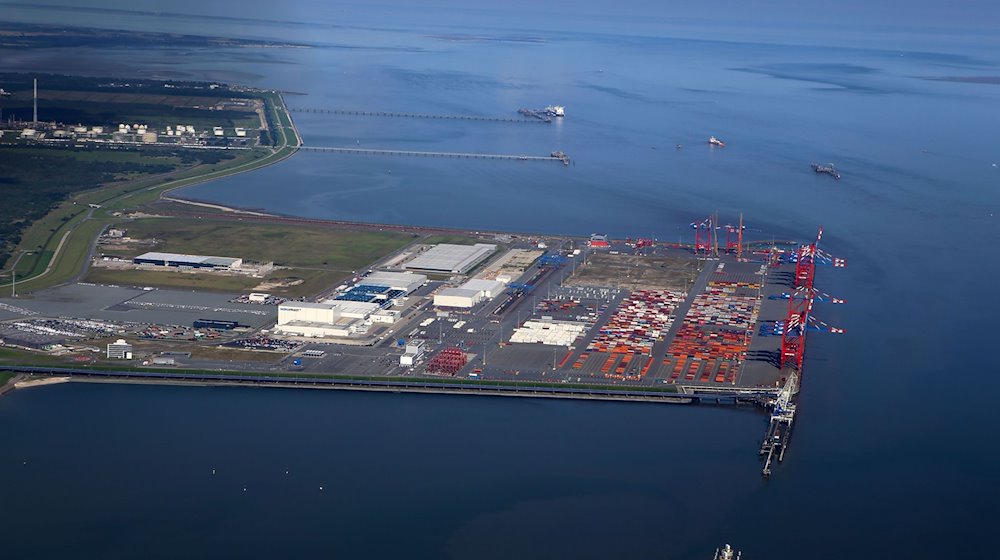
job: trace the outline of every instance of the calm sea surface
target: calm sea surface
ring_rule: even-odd
[[[998,522],[997,365],[991,351],[996,335],[1000,186],[1000,84],[927,81],[927,77],[1000,77],[1000,39],[971,22],[866,20],[825,25],[798,12],[795,24],[684,16],[654,2],[624,14],[596,1],[564,15],[515,1],[504,8],[469,10],[450,2],[423,9],[298,0],[261,8],[231,1],[157,3],[104,0],[86,3],[116,12],[0,4],[6,19],[292,41],[313,45],[297,49],[0,49],[0,69],[227,81],[286,90],[289,107],[514,116],[517,108],[564,104],[568,117],[553,125],[365,118],[295,113],[307,145],[544,155],[563,149],[575,165],[301,154],[267,169],[186,189],[187,197],[299,216],[496,230],[690,239],[688,223],[717,209],[725,221],[743,212],[753,236],[807,239],[823,224],[825,249],[849,261],[849,269],[820,269],[817,285],[849,305],[817,308],[817,317],[848,330],[847,336],[811,336],[800,417],[790,453],[771,481],[760,480],[755,448],[765,420],[752,412],[723,409],[299,391],[67,385],[14,393],[0,400],[0,492],[2,557],[623,558],[704,558],[725,541],[740,546],[746,558],[944,558],[974,555]],[[809,162],[835,162],[845,176],[839,183],[809,170]],[[710,133],[728,141],[723,151],[704,145]]]

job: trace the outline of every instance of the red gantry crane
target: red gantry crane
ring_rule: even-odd
[[[832,327],[810,316],[814,301],[826,295],[816,289],[814,285],[816,264],[831,264],[836,267],[847,266],[843,259],[834,258],[819,250],[818,246],[824,230],[820,227],[816,240],[810,244],[800,246],[793,257],[796,265],[795,278],[795,291],[789,295],[789,306],[782,338],[780,361],[780,367],[791,366],[801,372],[803,364],[807,329],[838,334],[844,333],[843,329]],[[835,304],[844,301],[831,298]]]

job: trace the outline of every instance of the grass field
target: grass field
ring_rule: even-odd
[[[457,234],[451,235],[433,235],[429,236],[420,242],[427,244],[441,244],[472,245],[481,242],[479,239],[466,235]]]
[[[34,352],[6,347],[0,347],[0,364],[23,364],[28,363],[38,365],[43,365],[66,364],[66,359],[42,353]],[[7,372],[0,372],[0,375],[7,375]],[[4,383],[0,381],[0,386]]]
[[[246,292],[262,280],[243,276],[226,276],[208,273],[191,274],[171,271],[164,272],[128,269],[120,270],[96,267],[92,267],[84,278],[85,282],[129,286],[151,286],[165,288],[188,288],[196,290],[231,292]]]
[[[127,229],[129,237],[162,240],[155,247],[156,251],[238,257],[264,262],[271,261],[282,267],[267,280],[288,279],[302,281],[292,285],[268,289],[269,292],[295,297],[314,294],[334,285],[375,261],[396,251],[412,241],[412,236],[391,232],[367,231],[351,231],[314,226],[296,226],[281,224],[235,223],[230,221],[202,219],[152,218],[124,222],[117,225]],[[190,273],[92,268],[86,278],[87,282],[144,286],[175,287],[221,291],[247,291],[260,283],[261,279],[205,273]],[[147,246],[136,250],[116,253],[133,256],[151,249]]]
[[[202,360],[224,360],[238,362],[251,362],[274,363],[279,361],[287,355],[287,353],[267,352],[246,350],[236,348],[197,346],[190,349],[192,358]]]
[[[347,271],[360,269],[378,258],[399,249],[412,240],[412,236],[390,232],[368,231],[350,231],[320,227],[277,224],[240,223],[200,219],[153,218],[125,222],[119,225],[128,229],[128,236],[135,238],[155,238],[163,241],[155,247],[157,251],[241,257],[261,261],[272,261],[281,266],[328,268]]]

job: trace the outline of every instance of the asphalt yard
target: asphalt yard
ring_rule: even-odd
[[[88,284],[72,284],[38,292],[26,297],[0,299],[7,314],[11,308],[28,311],[42,317],[61,317],[82,318],[133,323],[190,326],[196,319],[213,319],[237,322],[255,328],[264,326],[276,320],[277,310],[276,306],[264,306],[229,302],[239,294],[230,294],[158,289],[145,290],[137,288]]]

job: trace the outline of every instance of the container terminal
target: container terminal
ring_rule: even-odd
[[[113,335],[116,345],[127,344],[133,362],[117,367],[3,367],[23,375],[70,375],[73,380],[219,384],[243,384],[371,390],[752,406],[767,411],[768,422],[760,449],[766,477],[787,450],[803,375],[807,332],[843,333],[813,317],[813,305],[844,302],[815,289],[816,268],[846,265],[819,248],[822,232],[809,244],[744,241],[745,225],[722,225],[715,215],[692,223],[693,243],[667,243],[651,238],[612,239],[597,233],[588,238],[520,236],[479,232],[476,245],[422,244],[420,240],[308,301],[289,301],[257,293],[219,297],[179,291],[77,285],[59,289],[88,292],[74,295],[37,293],[30,299],[0,299],[0,340],[29,347],[56,333],[79,333],[74,341]],[[207,344],[242,352],[280,352],[276,361],[194,359],[184,348]],[[115,320],[118,311],[127,311],[141,329]],[[170,262],[129,264],[151,270]],[[190,273],[220,274],[211,268],[198,268]],[[66,307],[69,299],[80,302],[79,309]],[[67,313],[84,319],[66,320]]]

